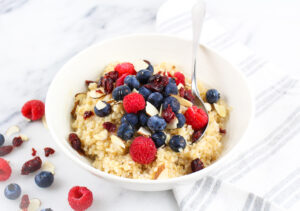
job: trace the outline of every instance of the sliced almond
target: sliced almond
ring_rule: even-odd
[[[226,117],[227,113],[225,106],[216,104],[217,103],[214,103],[214,107],[219,115],[222,117]]]
[[[144,127],[140,127],[138,131],[136,132],[140,135],[149,137],[150,135],[151,137],[151,132],[145,128]]]
[[[111,140],[113,144],[122,148],[125,148],[125,145],[122,139],[115,135],[111,135]]]
[[[95,139],[99,141],[103,141],[107,139],[108,135],[108,134],[107,130],[102,130],[101,132],[95,135],[94,136]]]
[[[159,116],[162,116],[163,106],[161,105],[159,113]]]
[[[107,106],[103,101],[99,101],[96,103],[96,107],[99,111],[100,110],[106,107]]]
[[[210,103],[204,103],[204,105],[207,111],[211,111],[212,108]]]
[[[153,116],[159,114],[159,113],[155,106],[153,105],[149,102],[147,102],[146,105],[146,112],[149,116]]]
[[[23,142],[24,141],[28,141],[29,139],[26,135],[22,134],[20,136]]]
[[[178,122],[179,122],[176,116],[175,118],[171,120],[172,121],[168,123],[166,127],[168,129],[176,129],[177,127]]]
[[[46,117],[44,115],[42,119],[43,126],[47,129],[48,129],[47,120],[46,122]]]
[[[45,161],[42,165],[41,171],[42,170],[43,171],[47,171],[52,173],[53,175],[55,172],[55,167],[51,162],[47,161]]]
[[[17,126],[12,126],[8,128],[6,132],[6,136],[8,137],[12,135],[13,134],[18,133],[20,130],[21,129]]]
[[[184,85],[181,83],[179,83],[177,87],[179,91],[180,88],[184,88]]]
[[[178,100],[180,104],[184,106],[189,107],[193,106],[193,103],[177,95],[170,95],[172,96]]]
[[[135,88],[131,91],[134,93],[138,93],[138,92]]]
[[[77,93],[75,96],[75,101],[79,101],[83,100],[86,96],[86,93]]]
[[[168,173],[168,169],[165,168],[159,175],[157,178],[158,179],[168,179],[169,178]]]
[[[157,179],[161,173],[165,168],[165,165],[164,164],[160,164],[162,165],[158,166],[158,168],[153,177],[153,179]]]
[[[139,61],[134,61],[133,63],[134,67],[137,72],[141,70],[146,69],[148,66],[148,64],[142,60],[137,60]]]
[[[27,211],[38,211],[41,205],[41,203],[39,199],[31,199],[29,205],[27,209]]]
[[[95,90],[90,90],[92,91],[88,92],[89,97],[94,98],[92,99],[97,99],[105,95],[102,93],[100,93]]]
[[[76,109],[79,103],[79,100],[75,101],[73,108],[71,112],[72,117],[75,118],[76,118]]]

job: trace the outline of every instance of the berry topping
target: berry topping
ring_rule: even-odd
[[[137,73],[136,77],[139,81],[141,84],[145,84],[148,83],[149,80],[152,75],[152,72],[149,70],[141,70]]]
[[[39,100],[31,100],[27,102],[23,105],[23,106],[21,111],[23,116],[29,119],[34,121],[37,120],[41,119],[44,115],[45,111],[45,106],[43,102]]]
[[[115,69],[113,69],[119,73],[119,77],[126,73],[130,74],[131,75],[135,75],[136,73],[135,68],[134,70],[134,65],[130,63],[126,62],[116,65]]]
[[[143,94],[143,96],[146,101],[148,97],[152,92],[148,89],[143,86],[139,88],[139,92],[142,96]]]
[[[121,123],[128,122],[133,128],[137,127],[139,122],[138,117],[138,115],[136,114],[131,113],[123,115],[123,117],[121,119]]]
[[[94,115],[95,114],[91,111],[85,111],[83,117],[85,119],[86,119]]]
[[[3,145],[5,141],[5,137],[1,134],[0,135],[0,146],[2,146]]]
[[[40,157],[37,157],[33,158],[34,159],[28,161],[23,164],[21,172],[22,175],[28,175],[28,174],[33,172],[36,171],[41,168],[42,164],[42,159],[41,161]]]
[[[152,76],[149,79],[148,84],[147,84],[144,86],[152,91],[157,92],[162,92],[162,91],[164,88],[169,82],[168,78],[167,76],[163,76],[159,74],[156,74]]]
[[[176,116],[178,120],[177,128],[182,128],[186,121],[185,116],[183,114],[179,113],[177,114],[176,115]]]
[[[42,209],[41,211],[54,211],[50,208],[44,208],[46,209]]]
[[[174,74],[175,80],[177,85],[181,83],[181,84],[185,85],[185,76],[180,72],[175,72]]]
[[[178,93],[178,89],[176,84],[174,80],[175,79],[169,78],[169,82],[167,86],[165,87],[164,92],[164,96],[168,96],[172,94],[177,95]]]
[[[105,93],[108,94],[112,92],[114,88],[114,84],[112,83],[114,83],[113,79],[112,79],[108,77],[101,77],[98,83],[98,87],[100,87],[100,86],[104,88]]]
[[[166,127],[166,122],[163,118],[156,115],[151,117],[150,117],[147,123],[148,128],[154,132],[163,131]]]
[[[158,109],[159,109],[163,101],[163,96],[162,94],[158,92],[153,92],[155,93],[150,94],[147,100],[149,102],[153,105]]]
[[[35,182],[39,187],[44,188],[51,186],[54,180],[54,177],[52,173],[47,171],[41,171],[40,173],[35,176]]]
[[[225,134],[226,134],[226,129],[224,129],[220,128],[219,131],[220,133]]]
[[[91,191],[88,188],[84,187],[76,186],[72,188],[71,188],[68,194],[68,201],[70,206],[76,211],[83,211],[90,207],[92,205],[93,199],[93,195]]]
[[[217,102],[220,98],[220,93],[215,89],[209,89],[206,93],[206,98],[207,102],[212,104]]]
[[[108,132],[115,132],[116,130],[116,125],[110,122],[105,122],[104,121],[103,126]]]
[[[88,86],[92,83],[98,83],[95,81],[89,80],[85,80],[85,84]]]
[[[132,126],[127,122],[123,122],[125,123],[122,123],[118,129],[117,134],[118,136],[124,140],[128,140],[132,138],[134,134],[134,130]]]
[[[19,185],[14,183],[10,183],[12,184],[7,185],[4,191],[4,193],[5,197],[11,200],[14,200],[18,198],[21,194],[21,189]]]
[[[186,142],[184,138],[182,136],[178,135],[175,135],[170,139],[169,144],[170,147],[173,151],[178,152],[182,151],[186,146]]]
[[[118,78],[119,77],[119,73],[116,71],[111,71],[107,73],[106,72],[105,77],[110,78],[115,82]]]
[[[195,107],[197,106],[193,106],[188,108],[184,115],[185,115],[186,121],[187,124],[191,125],[194,130],[198,130],[206,126],[208,122],[208,117],[206,113],[203,109],[199,108]]]
[[[124,80],[124,84],[128,86],[131,90],[135,89],[138,90],[140,86],[140,84],[136,77],[133,75],[128,75]]]
[[[134,139],[130,147],[130,155],[132,159],[133,160],[138,163],[143,164],[149,164],[155,160],[156,154],[157,151],[154,143],[151,138],[143,137],[144,136],[139,136]]]
[[[103,117],[108,116],[111,112],[111,108],[110,104],[104,101],[98,101],[95,106],[94,109],[95,114],[98,116]]]
[[[0,181],[6,181],[11,176],[11,172],[12,172],[11,168],[8,162],[4,159],[0,158]]]
[[[14,147],[18,147],[22,145],[23,141],[21,137],[20,136],[18,137],[13,138],[13,139],[12,143]]]
[[[9,145],[10,146],[1,146],[0,149],[0,156],[4,156],[8,154],[13,150],[13,146]]]
[[[170,105],[172,109],[173,112],[178,112],[180,108],[180,104],[177,99],[171,96],[170,96],[166,98],[165,99],[163,103],[163,108],[164,110],[168,108],[168,105]]]
[[[192,172],[195,172],[203,169],[204,167],[203,163],[202,162],[199,158],[195,159],[191,162],[191,168]]]
[[[141,111],[140,113],[139,111],[139,122],[141,126],[147,126],[147,124],[149,117],[145,112]]]
[[[113,98],[117,101],[123,100],[124,97],[130,93],[131,93],[131,89],[126,85],[121,85],[123,86],[119,86],[114,89],[112,93]]]
[[[81,141],[78,136],[78,135],[74,133],[70,133],[68,139],[69,142],[74,150],[75,150],[79,153],[82,153],[81,145]]]
[[[27,194],[24,194],[21,199],[21,201],[19,207],[22,209],[27,209],[30,203],[29,198]]]
[[[116,87],[123,85],[124,85],[124,82],[125,78],[130,74],[126,73],[124,74],[120,77],[117,79],[116,83]]]
[[[55,150],[49,147],[45,147],[47,148],[44,148],[45,157],[49,157],[47,156],[51,155],[55,153]]]
[[[155,144],[156,148],[158,148],[164,145],[165,145],[166,136],[164,132],[156,132],[152,134],[151,137]]]
[[[151,71],[153,75],[154,70],[153,66],[151,64],[148,60],[142,60],[148,64],[148,65],[147,69]]]
[[[202,131],[200,130],[196,131],[195,130],[192,136],[192,143],[193,143],[197,141],[198,141],[198,140],[201,136],[202,135]]]
[[[123,104],[124,108],[127,113],[137,113],[139,111],[144,109],[146,104],[144,98],[141,94],[136,93],[132,93],[127,95],[126,95],[123,100]]]
[[[170,104],[169,104],[167,108],[163,110],[162,115],[162,116],[165,120],[167,123],[171,122],[171,120],[175,118],[175,113],[173,112],[171,107]]]
[[[182,87],[183,88],[180,88],[179,92],[180,96],[192,102],[194,101],[195,97],[192,93],[192,91],[190,90],[186,90]]]

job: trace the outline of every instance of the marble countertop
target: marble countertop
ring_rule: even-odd
[[[90,210],[173,210],[178,210],[176,202],[171,191],[155,192],[140,192],[125,190],[83,171],[66,157],[58,148],[51,138],[49,133],[40,122],[28,123],[20,114],[20,109],[25,101],[35,98],[45,100],[47,89],[52,79],[61,66],[70,58],[78,52],[92,44],[109,37],[131,33],[155,31],[155,18],[157,10],[164,0],[141,1],[133,0],[105,0],[101,1],[91,0],[86,1],[74,0],[29,0],[1,0],[0,5],[0,98],[2,100],[0,106],[0,132],[4,133],[9,126],[19,125],[23,133],[30,137],[30,141],[26,143],[19,149],[15,150],[5,158],[10,160],[14,173],[8,181],[0,184],[0,192],[10,182],[15,182],[21,185],[24,193],[28,193],[30,198],[39,198],[42,202],[42,208],[50,207],[56,210],[70,210],[67,201],[68,190],[75,185],[87,186],[93,191],[95,200]],[[299,76],[300,61],[297,57],[300,53],[300,26],[299,1],[293,0],[286,1],[280,0],[253,0],[246,3],[236,0],[229,0],[225,2],[220,0],[212,0],[207,3],[208,10],[216,20],[220,22],[248,47],[282,67],[294,75]],[[58,151],[52,158],[48,158],[56,167],[55,183],[50,189],[41,189],[36,186],[32,176],[20,176],[19,171],[25,159],[31,159],[31,147],[36,148],[44,160],[42,149],[47,146],[51,146]],[[20,201],[8,201],[1,192],[0,197],[0,210],[16,210]]]

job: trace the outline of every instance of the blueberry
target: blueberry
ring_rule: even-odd
[[[44,208],[46,209],[42,209],[41,211],[54,211],[50,208]]]
[[[52,173],[47,171],[41,171],[40,173],[35,176],[35,182],[38,186],[42,188],[46,188],[52,185],[53,181],[54,181],[54,177]]]
[[[186,142],[184,138],[182,136],[178,135],[174,135],[170,140],[169,143],[170,148],[174,151],[176,152],[180,152],[180,150],[183,150],[186,146]]]
[[[160,107],[163,101],[163,96],[162,94],[158,92],[153,92],[155,93],[150,94],[147,100],[149,102],[153,105],[158,109],[160,109]]]
[[[180,113],[176,114],[176,116],[178,120],[177,128],[179,128],[183,127],[184,123],[185,125],[186,120],[184,115]]]
[[[147,70],[148,68],[149,72],[150,70],[153,75],[154,70],[153,66],[149,63],[148,64]]]
[[[14,183],[12,183],[7,186],[6,187],[4,191],[4,193],[5,197],[11,200],[14,200],[18,198],[21,194],[21,189],[19,185]]]
[[[212,104],[217,102],[220,98],[220,93],[215,89],[209,89],[206,93],[206,99],[208,103]]]
[[[175,79],[170,78],[169,81],[168,85],[164,88],[164,96],[168,96],[172,94],[177,95],[178,93],[178,89],[176,84],[174,80]]]
[[[171,96],[170,96],[166,98],[165,99],[163,104],[163,108],[164,110],[167,109],[168,105],[170,105],[172,109],[172,111],[176,113],[177,112],[178,112],[180,108],[180,104],[177,99]]]
[[[111,112],[111,108],[110,104],[104,101],[98,101],[95,107],[94,106],[94,111],[97,116],[103,117],[108,116]]]
[[[138,125],[139,120],[138,119],[138,115],[131,113],[130,113],[123,115],[123,117],[121,119],[121,123],[128,122],[130,124],[131,124],[132,127],[137,127]]]
[[[139,94],[143,95],[143,96],[146,101],[148,97],[152,92],[148,89],[143,86],[139,88]]]
[[[124,140],[128,140],[132,138],[134,134],[134,130],[132,126],[127,122],[123,122],[125,123],[121,123],[120,127],[118,128],[117,135]]]
[[[165,118],[160,117],[156,115],[151,117],[148,120],[147,124],[148,128],[152,130],[154,132],[163,131],[166,127],[166,123],[164,119]]]
[[[141,70],[137,73],[136,77],[139,81],[140,83],[145,84],[147,83],[149,79],[152,75],[152,72],[151,71],[146,69],[147,70]]]
[[[139,113],[139,122],[141,126],[147,126],[147,124],[149,117],[146,113],[142,111],[142,112]]]
[[[5,141],[5,137],[1,134],[0,135],[0,146],[2,146],[3,145]]]
[[[123,100],[124,97],[130,93],[131,93],[131,89],[126,85],[121,85],[123,86],[119,86],[114,89],[112,93],[113,98],[117,101]]]
[[[140,83],[134,75],[128,75],[124,80],[124,84],[128,86],[131,90],[135,89],[138,90],[140,86]]]
[[[157,132],[153,134],[152,133],[151,137],[154,142],[156,146],[156,148],[158,148],[164,145],[165,145],[166,136],[164,132]]]

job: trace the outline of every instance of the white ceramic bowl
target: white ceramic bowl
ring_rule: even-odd
[[[219,90],[224,100],[232,107],[232,111],[226,127],[227,133],[223,140],[224,149],[220,158],[211,165],[201,171],[191,174],[176,178],[161,180],[140,180],[124,178],[109,174],[93,168],[89,160],[82,156],[72,149],[67,140],[68,135],[71,130],[70,124],[71,120],[70,112],[73,106],[75,94],[86,90],[84,79],[94,79],[98,77],[102,69],[110,62],[141,59],[146,59],[155,64],[162,62],[168,62],[176,65],[189,76],[191,69],[191,41],[185,40],[177,37],[153,34],[142,34],[138,35],[132,35],[106,40],[90,47],[75,56],[66,63],[57,74],[52,83],[48,91],[46,102],[46,117],[49,129],[54,139],[65,153],[84,170],[87,170],[97,176],[129,189],[151,191],[163,190],[170,189],[177,185],[190,183],[203,177],[211,171],[219,166],[233,154],[239,150],[233,150],[242,140],[252,118],[253,108],[253,103],[250,92],[244,77],[239,70],[234,67],[213,51],[203,46],[199,47],[200,51],[198,57],[200,63],[200,67],[197,71],[199,80],[210,86]]]

